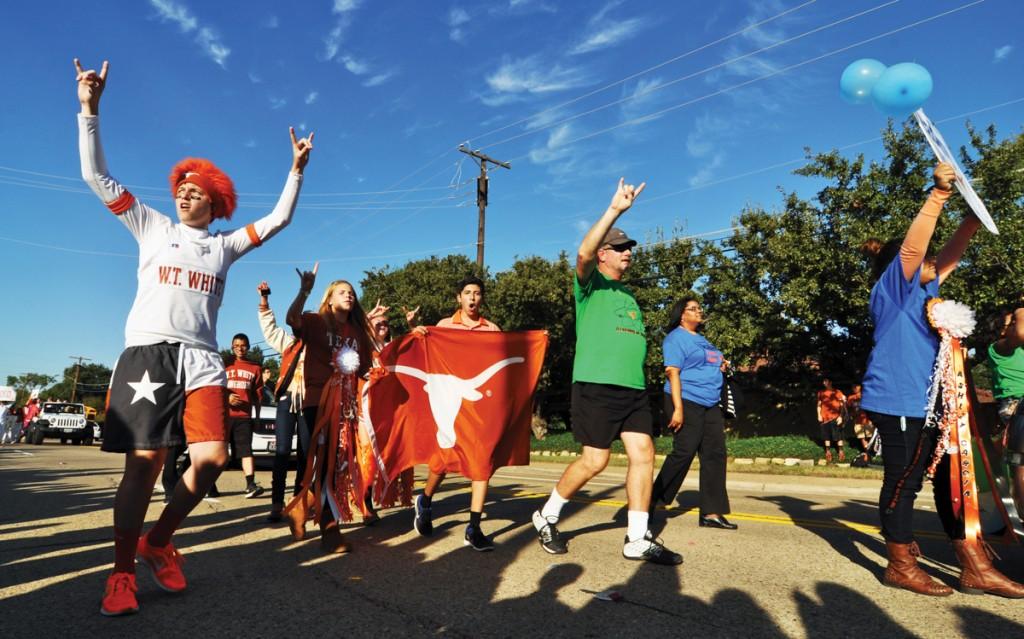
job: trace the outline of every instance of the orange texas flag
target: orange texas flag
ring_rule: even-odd
[[[432,327],[424,338],[410,335],[391,343],[378,355],[385,374],[373,375],[363,391],[363,415],[367,420],[379,467],[385,468],[388,482],[413,465],[426,463],[437,472],[455,471],[472,480],[487,480],[500,466],[528,464],[533,397],[543,364],[547,343],[546,331],[502,332],[478,332]]]

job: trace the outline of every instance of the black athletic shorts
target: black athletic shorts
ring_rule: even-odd
[[[179,370],[180,344],[163,343],[154,345],[127,347],[116,362],[110,386],[102,450],[110,452],[124,452],[132,450],[154,450],[182,445],[186,443],[183,421],[186,393]]]
[[[575,439],[583,445],[599,449],[609,449],[613,441],[620,438],[621,432],[635,432],[653,436],[653,420],[646,391],[614,385],[584,382],[576,382],[572,384],[571,403],[572,431]]]
[[[245,418],[232,418],[230,424],[230,439],[233,449],[233,456],[237,458],[252,457],[253,423],[251,419]]]
[[[835,418],[835,419],[819,423],[820,432],[820,436],[823,441],[838,442],[843,442],[844,438],[844,430],[841,418]]]

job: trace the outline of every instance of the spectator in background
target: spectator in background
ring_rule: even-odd
[[[862,394],[862,388],[861,384],[855,384],[850,395],[846,401],[846,411],[848,420],[852,422],[854,434],[861,444],[862,453],[853,464],[857,466],[866,466],[872,457],[878,453],[879,439],[875,437],[876,430],[865,412],[861,410],[860,405]]]
[[[823,378],[822,383],[823,389],[817,392],[817,419],[825,450],[825,460],[830,463],[833,459],[831,449],[832,442],[835,442],[838,452],[838,462],[845,462],[843,425],[846,400],[845,394],[834,388],[829,378]]]
[[[5,445],[10,443],[14,443],[14,437],[12,408],[13,404],[9,404],[5,402],[0,402],[0,445]]]
[[[1001,425],[1005,428],[1016,410],[1024,393],[1024,326],[1024,308],[1019,308],[1013,311],[1006,309],[997,312],[990,322],[995,339],[986,350],[992,371],[993,395],[998,403],[998,412]]]
[[[245,498],[256,498],[265,491],[255,480],[254,460],[252,450],[253,426],[253,408],[260,406],[263,389],[262,369],[260,365],[245,359],[250,347],[248,336],[240,332],[232,338],[232,351],[234,356],[225,366],[228,394],[230,434],[235,456],[240,458],[246,483]]]

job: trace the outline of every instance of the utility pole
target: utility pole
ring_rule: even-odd
[[[464,145],[460,145],[459,150],[475,159],[480,165],[480,176],[477,181],[478,227],[477,256],[477,263],[482,275],[484,266],[485,218],[485,213],[488,200],[488,180],[487,173],[488,163],[507,169],[511,169],[510,163],[493,159],[479,151],[470,150]]]
[[[70,401],[74,403],[81,364],[86,361],[92,361],[91,359],[83,356],[69,356],[70,359],[76,360],[74,379]]]

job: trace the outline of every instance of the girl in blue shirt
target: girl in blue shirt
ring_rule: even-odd
[[[920,552],[913,535],[913,506],[937,441],[937,428],[924,428],[930,377],[938,351],[938,337],[928,324],[925,308],[927,300],[938,296],[939,285],[952,273],[981,222],[972,215],[968,215],[935,258],[926,253],[943,206],[950,196],[956,173],[949,164],[939,164],[934,171],[935,186],[902,240],[896,239],[884,244],[874,239],[866,243],[863,250],[872,258],[875,283],[870,294],[870,313],[874,323],[874,343],[863,382],[862,406],[881,435],[884,473],[879,505],[883,536],[886,540],[889,562],[883,581],[888,585],[932,596],[952,595],[952,589],[927,575],[915,562]],[[1024,586],[1013,582],[994,569],[980,543],[966,543],[962,522],[954,516],[949,478],[949,455],[943,457],[933,480],[936,509],[962,566],[961,589],[976,595],[985,592],[1012,597],[1024,597]]]

